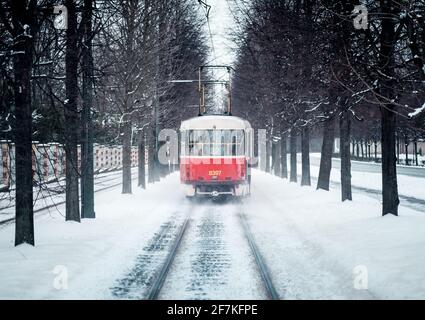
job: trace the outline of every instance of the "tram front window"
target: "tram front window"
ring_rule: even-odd
[[[188,156],[217,157],[242,156],[245,154],[245,136],[243,130],[189,130],[191,131],[184,132],[182,136],[182,150],[184,150],[184,154]]]

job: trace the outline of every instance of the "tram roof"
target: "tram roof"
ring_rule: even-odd
[[[249,122],[241,118],[233,116],[222,115],[207,115],[193,118],[183,121],[180,129],[183,131],[188,130],[244,130],[252,128]]]

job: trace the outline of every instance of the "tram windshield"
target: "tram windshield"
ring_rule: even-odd
[[[203,156],[205,157],[210,156],[214,157],[243,156],[245,153],[245,135],[243,130],[190,130],[182,132],[182,154],[186,156]]]

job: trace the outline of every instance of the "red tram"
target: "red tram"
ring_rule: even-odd
[[[251,161],[253,154],[253,131],[249,122],[237,117],[226,115],[221,116],[213,115],[205,115],[182,122],[181,129],[181,150],[180,163],[181,181],[187,188],[187,197],[206,196],[218,197],[224,195],[239,197],[248,196],[250,192],[251,176]]]

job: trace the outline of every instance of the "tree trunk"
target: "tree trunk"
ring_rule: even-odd
[[[374,144],[374,154],[375,162],[378,162],[377,146],[377,141],[375,139]]]
[[[369,162],[371,158],[370,147],[370,141],[368,141],[367,144],[367,159]]]
[[[66,220],[80,222],[79,196],[78,147],[79,116],[77,103],[78,99],[78,71],[79,55],[77,45],[78,38],[77,29],[77,18],[76,5],[73,0],[67,0],[65,4],[68,10],[68,24],[66,46],[66,94],[67,100],[65,104],[65,141],[66,163]]]
[[[369,162],[370,159],[370,149],[369,142],[367,141],[365,141],[365,149],[366,157]]]
[[[409,157],[408,150],[409,142],[407,137],[405,137],[405,164],[408,165],[409,165]]]
[[[143,130],[139,130],[138,141],[138,186],[144,189],[146,189],[145,167],[145,135]]]
[[[123,145],[122,162],[123,166],[122,171],[123,178],[122,193],[125,194],[131,194],[132,192],[131,164],[132,143],[131,139],[132,133],[132,124],[131,120],[124,123],[122,141]]]
[[[149,143],[148,148],[148,183],[154,183],[156,182],[155,173],[156,170],[155,165],[155,133],[154,124],[153,126],[151,125],[148,130],[149,130],[148,138],[147,139]]]
[[[159,161],[158,152],[159,149],[156,144],[154,151],[154,173],[153,177],[155,181],[156,182],[160,182],[161,178],[161,165]]]
[[[281,174],[282,178],[288,178],[288,171],[287,166],[288,168],[287,161],[287,136],[286,134],[282,134],[281,139]]]
[[[15,150],[15,171],[16,187],[15,210],[16,217],[15,224],[15,246],[26,243],[34,246],[33,195],[32,146],[32,117],[31,94],[31,77],[33,65],[33,41],[34,33],[30,37],[21,36],[24,32],[22,26],[26,25],[30,26],[30,32],[35,29],[35,12],[34,8],[26,8],[26,2],[22,1],[12,1],[12,21],[15,32],[15,43],[13,49],[15,53],[22,52],[13,56],[14,78],[15,122],[14,128]]]
[[[396,147],[397,151],[396,149],[397,155],[397,164],[400,164],[400,141],[399,134],[397,134],[396,137]]]
[[[418,156],[418,147],[416,138],[414,141],[414,153],[415,165],[417,166],[419,165]]]
[[[398,207],[399,203],[396,167],[395,144],[395,138],[394,129],[396,126],[396,117],[394,113],[382,107],[382,143],[381,141],[382,149],[382,184],[383,206],[383,215],[390,214],[398,215]]]
[[[351,124],[350,111],[344,110],[341,115],[340,120],[340,145],[341,167],[341,196],[342,201],[352,200],[351,179],[351,170],[350,147],[350,130]]]
[[[311,184],[310,171],[310,139],[310,130],[308,127],[304,127],[302,131],[302,178],[301,185],[304,186],[310,186]]]
[[[275,143],[275,147],[274,166],[274,173],[277,177],[281,177],[282,176],[281,163],[281,144],[278,142]]]
[[[291,159],[290,174],[290,182],[297,182],[297,136],[294,130],[292,130],[290,136],[290,155]]]
[[[160,113],[159,115],[160,107],[160,97],[159,93],[161,82],[161,68],[163,67],[161,64],[161,58],[162,50],[159,50],[156,55],[155,64],[155,86],[154,119],[155,126],[154,129],[154,173],[153,178],[155,182],[159,182],[161,177],[161,165],[159,159],[159,141],[158,139],[160,131],[159,125],[160,121]],[[159,16],[158,14],[157,25],[155,29],[157,34],[158,40],[163,38],[161,35],[163,25],[162,20],[165,16],[163,15]],[[163,45],[160,41],[160,47]]]
[[[271,135],[267,134],[266,143],[266,171],[267,173],[271,173],[271,145],[270,136]]]
[[[161,179],[162,178],[165,178],[168,174],[169,176],[170,170],[169,163],[161,163],[161,162],[158,156],[158,161],[160,172],[159,170]],[[161,148],[166,148],[166,143],[165,141],[161,141],[159,144],[159,150],[163,149]]]
[[[330,181],[330,177],[332,166],[332,160],[334,141],[334,129],[335,131],[334,121],[333,117],[325,122],[324,130],[324,134],[321,155],[319,174],[318,180],[317,189],[321,189],[329,191]]]
[[[84,31],[84,43],[82,47],[83,71],[83,115],[82,124],[83,128],[82,133],[83,138],[82,140],[81,185],[81,199],[82,205],[81,214],[82,218],[95,219],[94,200],[94,167],[93,144],[94,143],[92,114],[93,102],[93,73],[94,71],[92,45],[92,12],[93,0],[84,0],[84,11],[83,15]]]
[[[258,129],[257,140],[257,145],[256,149],[254,146],[254,153],[258,164],[259,170],[263,171],[264,173],[266,170],[266,143],[267,137],[266,130],[262,129]],[[255,146],[255,141],[254,144]]]
[[[381,119],[382,135],[382,185],[383,215],[390,214],[398,215],[398,209],[399,201],[397,181],[395,140],[396,122],[396,114],[393,112],[396,107],[387,101],[392,101],[395,97],[394,88],[396,84],[394,80],[394,69],[395,65],[394,50],[397,41],[395,29],[397,22],[392,17],[398,13],[395,12],[398,5],[393,0],[380,0],[381,7],[382,25],[380,40],[381,45],[380,50],[380,69],[382,75],[379,80],[381,95],[388,99],[382,102],[387,106],[381,108],[382,120]]]
[[[270,148],[271,160],[270,173],[274,174],[275,166],[275,155],[276,151],[275,144],[273,140],[271,140],[270,143]]]

